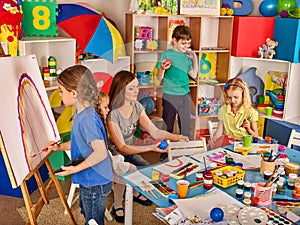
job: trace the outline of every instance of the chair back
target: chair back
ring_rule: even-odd
[[[287,147],[290,148],[292,148],[292,145],[300,146],[300,132],[297,132],[294,128],[291,132]]]
[[[218,122],[214,122],[209,120],[208,122],[208,126],[210,138],[212,141],[213,137],[213,136],[217,128],[218,124]]]
[[[169,143],[168,154],[168,160],[170,161],[174,159],[175,157],[192,155],[202,153],[206,151],[207,151],[206,141],[205,138],[201,138],[201,140],[192,141],[186,142],[171,142]]]

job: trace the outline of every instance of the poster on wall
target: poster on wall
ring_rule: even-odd
[[[1,70],[0,79],[0,106],[1,104],[0,116],[1,120],[0,125],[0,129],[2,140],[2,145],[1,150],[8,172],[13,189],[20,185],[31,171],[34,171],[49,153],[45,147],[49,141],[59,141],[59,135],[51,108],[49,102],[37,61],[36,56],[30,54],[29,56],[7,57],[0,58],[0,66]]]
[[[181,0],[180,3],[180,14],[199,15],[215,15],[219,16],[220,14],[220,0]]]

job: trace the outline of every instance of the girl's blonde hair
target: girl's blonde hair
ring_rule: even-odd
[[[243,80],[240,78],[233,78],[229,80],[228,80],[224,87],[223,95],[224,101],[225,104],[229,103],[229,99],[227,97],[227,91],[230,90],[234,91],[234,90],[238,89],[242,89],[243,101],[244,107],[247,108],[251,107],[251,99],[247,83]]]
[[[108,94],[104,93],[105,92],[100,91],[98,95],[98,98],[96,102],[96,106],[95,108],[96,112],[100,115],[101,119],[104,120],[104,116],[101,110],[101,107],[100,107],[104,98],[109,98]]]

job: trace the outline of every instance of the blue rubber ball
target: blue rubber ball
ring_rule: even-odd
[[[224,214],[223,210],[220,208],[216,208],[218,207],[214,208],[210,211],[210,215],[211,219],[215,222],[219,222],[223,220]]]
[[[165,140],[161,141],[161,142],[159,146],[160,149],[165,150],[168,146],[168,142]]]

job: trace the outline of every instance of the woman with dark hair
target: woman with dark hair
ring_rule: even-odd
[[[151,165],[138,153],[142,153],[152,151],[160,153],[166,152],[166,150],[161,150],[158,146],[158,144],[139,146],[134,146],[133,141],[134,133],[139,126],[150,134],[153,139],[164,139],[172,141],[188,141],[188,137],[167,132],[167,131],[158,129],[152,122],[147,115],[142,105],[137,100],[139,89],[139,85],[138,80],[134,74],[128,71],[119,71],[114,77],[109,92],[110,102],[109,107],[111,111],[108,116],[108,131],[113,142],[120,153],[124,155],[126,161],[131,163],[138,167],[141,167]]]

